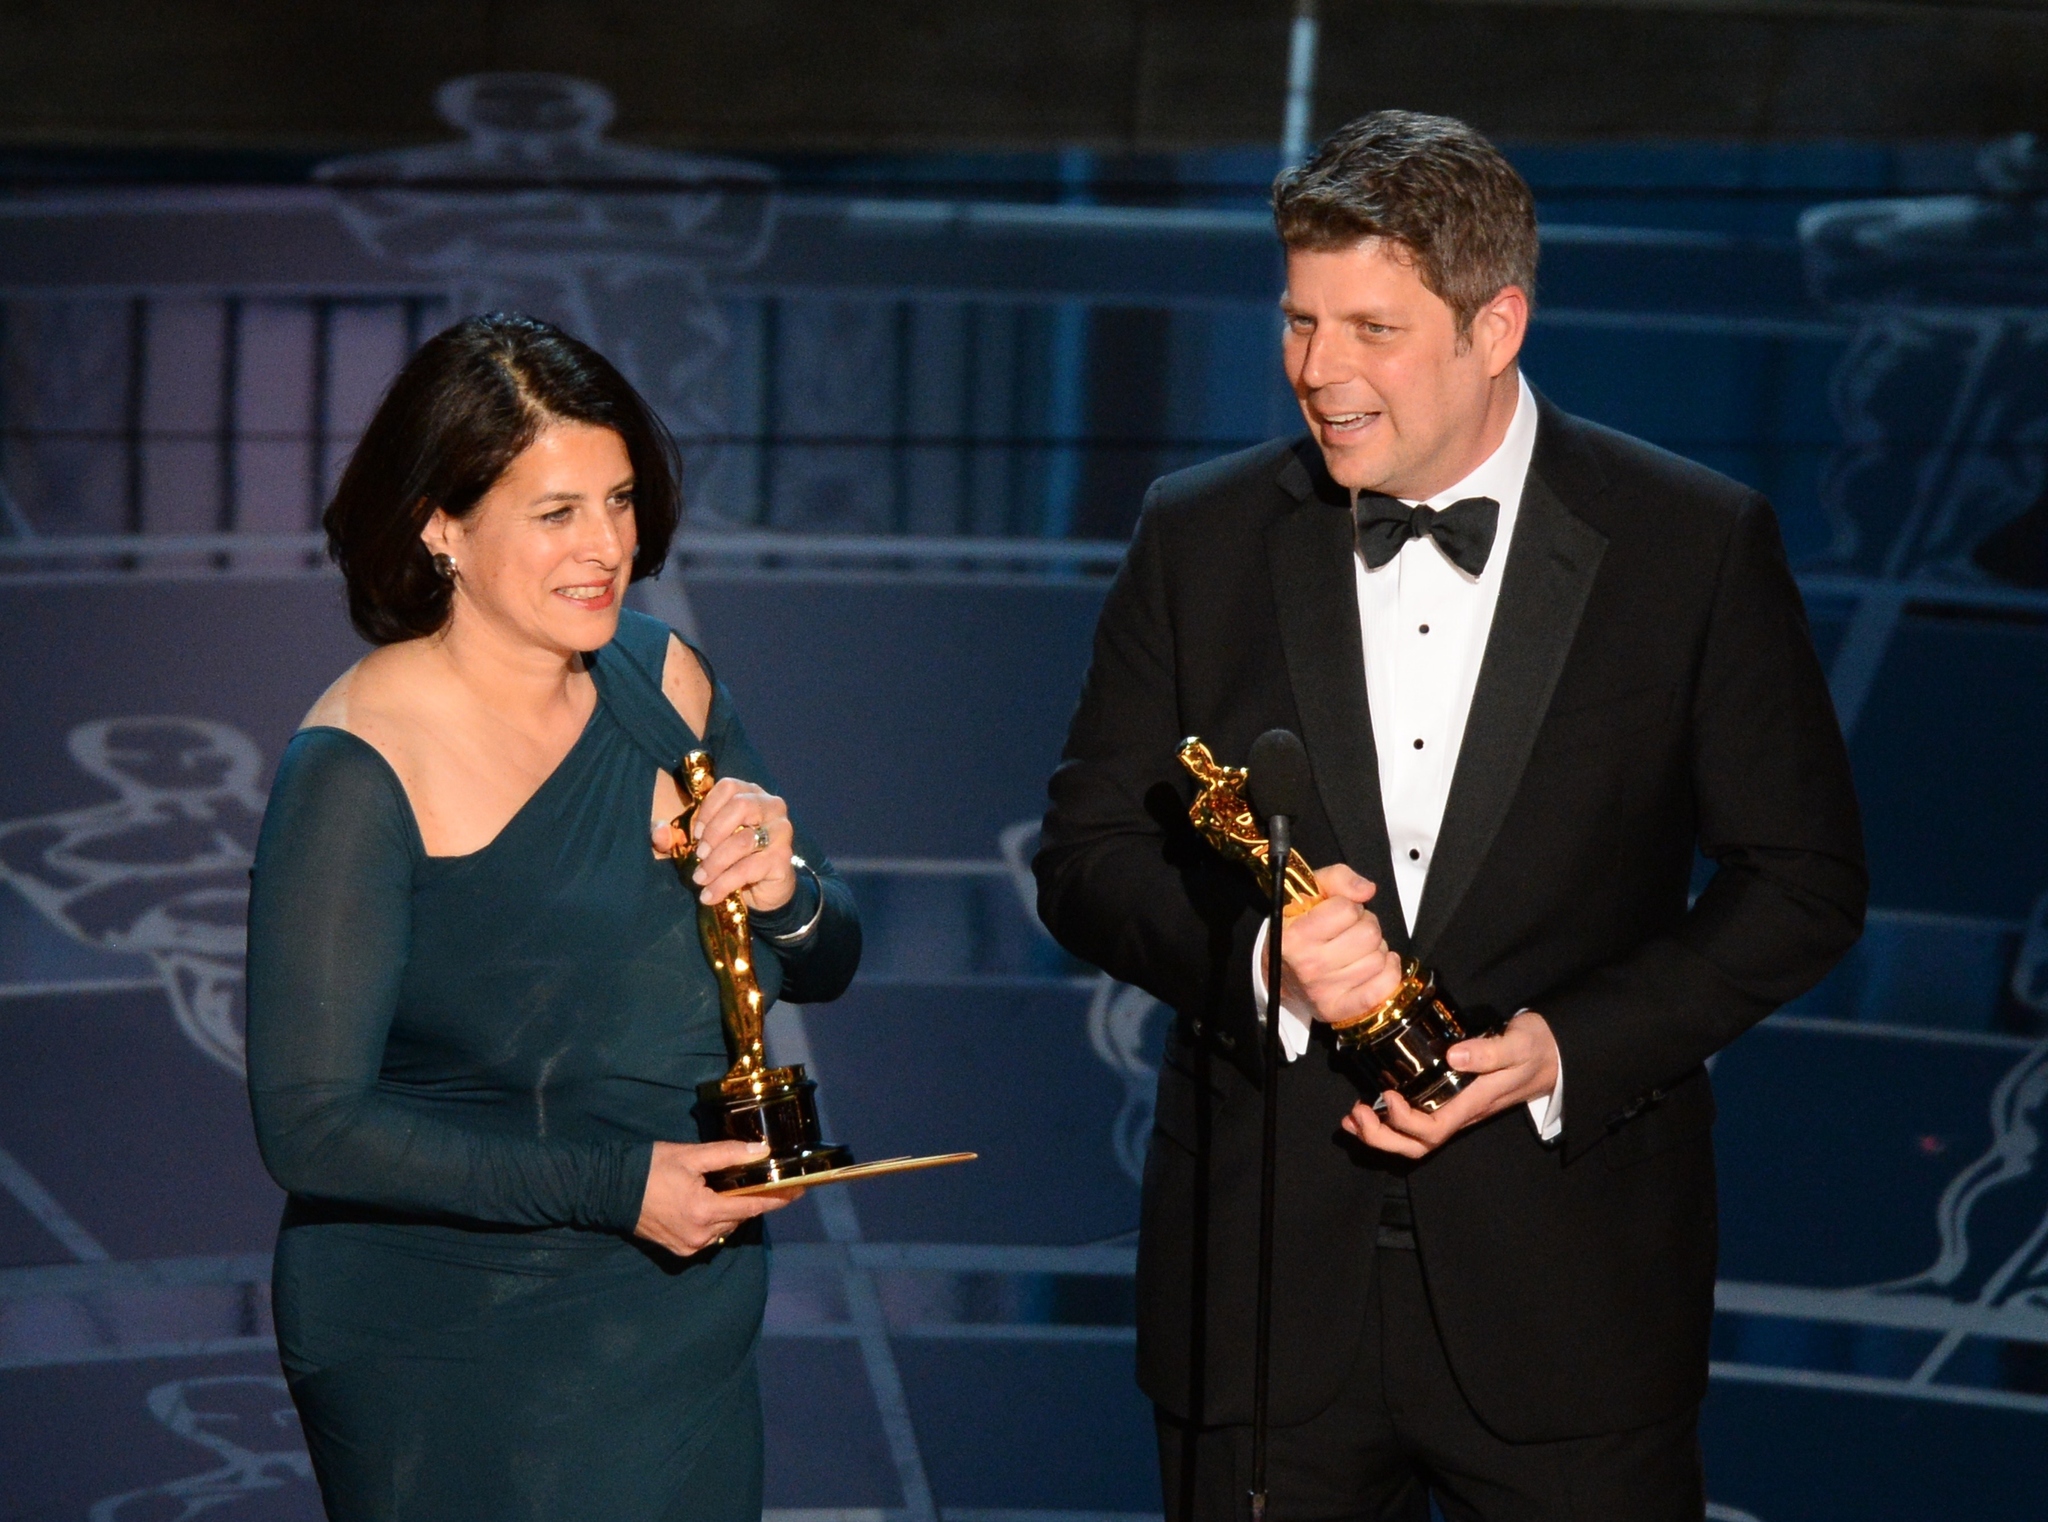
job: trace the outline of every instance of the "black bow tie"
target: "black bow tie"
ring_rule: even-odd
[[[1373,492],[1360,491],[1354,511],[1359,551],[1369,568],[1376,569],[1391,561],[1410,538],[1431,537],[1446,557],[1469,575],[1478,576],[1486,564],[1497,531],[1500,504],[1488,497],[1465,498],[1439,511],[1423,505],[1411,508],[1398,499]]]

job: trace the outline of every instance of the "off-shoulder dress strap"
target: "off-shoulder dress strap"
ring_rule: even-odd
[[[683,719],[661,686],[671,629],[661,620],[624,609],[614,641],[585,658],[605,707],[637,746],[664,770],[673,770],[685,755],[707,743]],[[706,730],[716,729],[722,695],[707,659],[691,645],[713,688],[712,713]]]

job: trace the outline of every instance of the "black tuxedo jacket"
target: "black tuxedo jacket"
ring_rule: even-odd
[[[1296,844],[1314,866],[1342,860],[1380,886],[1376,909],[1392,946],[1420,957],[1467,1010],[1503,1015],[1533,1007],[1555,1031],[1565,1072],[1563,1140],[1541,1144],[1521,1105],[1467,1130],[1416,1166],[1367,1151],[1337,1127],[1366,1084],[1322,1032],[1281,1075],[1272,1409],[1276,1424],[1300,1423],[1327,1406],[1355,1361],[1385,1179],[1407,1171],[1421,1259],[1443,1341],[1464,1393],[1488,1427],[1514,1441],[1621,1430],[1674,1415],[1703,1397],[1717,1251],[1708,1056],[1822,976],[1860,934],[1866,889],[1860,826],[1844,747],[1769,504],[1739,483],[1540,402],[1536,449],[1414,936],[1407,935],[1390,866],[1360,642],[1348,500],[1307,438],[1267,444],[1157,481],[1103,611],[1036,862],[1041,918],[1063,946],[1177,1011],[1164,1056],[1143,1198],[1138,1270],[1140,1385],[1171,1414],[1209,1424],[1249,1420],[1260,1131],[1259,1017],[1250,992],[1250,951],[1262,910],[1249,874],[1217,858],[1186,822],[1193,786],[1174,761],[1179,740],[1195,734],[1236,765],[1264,729],[1289,726],[1306,741],[1320,806],[1296,823]],[[1696,845],[1716,866],[1706,889],[1688,905]]]

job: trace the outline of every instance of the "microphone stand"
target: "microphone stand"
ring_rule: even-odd
[[[1269,821],[1269,863],[1272,892],[1268,923],[1267,986],[1262,1051],[1262,1120],[1258,1259],[1255,1316],[1254,1382],[1252,1412],[1250,1522],[1267,1522],[1267,1461],[1277,1152],[1278,1076],[1284,1053],[1279,1024],[1281,1006],[1284,879],[1291,848],[1289,817],[1275,814]]]

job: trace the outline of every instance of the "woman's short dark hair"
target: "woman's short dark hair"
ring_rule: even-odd
[[[426,341],[395,378],[359,442],[323,515],[331,555],[345,575],[350,617],[363,637],[379,646],[431,634],[446,625],[453,585],[437,572],[420,534],[435,509],[464,518],[549,421],[574,422],[612,429],[622,439],[634,472],[637,539],[631,579],[659,574],[681,510],[677,450],[664,425],[616,368],[592,348],[552,325],[532,318],[501,313],[467,318]]]
[[[1423,284],[1451,308],[1460,336],[1467,333],[1476,314],[1506,286],[1518,286],[1533,302],[1539,240],[1533,200],[1527,184],[1492,144],[1463,122],[1446,117],[1389,109],[1361,117],[1332,133],[1306,162],[1281,174],[1273,186],[1272,203],[1278,235],[1289,250],[1323,251],[1346,248],[1372,238],[1390,239],[1405,247]]]

